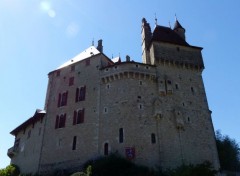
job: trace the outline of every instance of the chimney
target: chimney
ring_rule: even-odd
[[[100,39],[99,41],[98,39],[98,44],[97,49],[100,50],[98,51],[102,53],[103,52],[102,39]]]
[[[126,62],[130,62],[130,56],[128,55],[126,55]]]

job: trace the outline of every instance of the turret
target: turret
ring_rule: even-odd
[[[185,40],[185,30],[181,25],[177,19],[176,19],[173,30],[182,38]]]
[[[141,33],[142,39],[142,59],[143,63],[148,64],[150,64],[150,59],[149,46],[151,41],[152,35],[151,29],[149,23],[148,24],[145,18],[143,18],[142,21],[142,29]]]
[[[97,48],[99,51],[99,52],[103,53],[102,39],[100,39],[99,41],[98,39],[98,44]]]

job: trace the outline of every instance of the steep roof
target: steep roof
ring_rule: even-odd
[[[157,41],[169,43],[181,45],[186,46],[191,46],[182,38],[173,30],[171,28],[157,25],[154,30],[153,32],[152,41]]]
[[[68,66],[72,64],[88,58],[94,55],[96,55],[100,53],[98,49],[93,46],[90,46],[90,47],[86,49],[82,52],[73,58],[63,64],[56,69],[60,69],[64,67]]]
[[[25,129],[30,125],[35,123],[43,118],[46,113],[44,110],[37,109],[34,115],[23,123],[10,132],[10,134],[15,135],[17,135],[18,132]]]
[[[174,26],[173,30],[180,28],[184,29],[185,30],[181,25],[178,20],[176,20]]]

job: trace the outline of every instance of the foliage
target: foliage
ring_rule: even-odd
[[[161,175],[168,176],[216,176],[214,175],[218,172],[214,170],[210,162],[206,161],[206,162],[193,166],[195,165],[183,165],[175,169],[166,171],[166,172]]]
[[[238,143],[233,139],[226,135],[222,135],[220,131],[218,130],[216,133],[216,141],[219,157],[220,163],[222,170],[236,171],[240,171],[240,149]]]
[[[4,169],[1,169],[0,172],[0,176],[18,176],[20,174],[20,170],[19,169],[16,165],[11,164],[9,165]]]
[[[91,172],[89,176],[91,175],[94,176],[126,176],[151,176],[153,172],[152,172],[146,167],[142,166],[138,166],[133,163],[130,161],[121,157],[121,156],[114,154],[112,154],[107,157],[103,157],[99,158],[96,160],[88,162],[86,165],[91,165]]]

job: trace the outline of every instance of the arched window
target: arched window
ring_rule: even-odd
[[[151,143],[154,144],[156,143],[156,137],[155,133],[152,133],[151,136]]]

